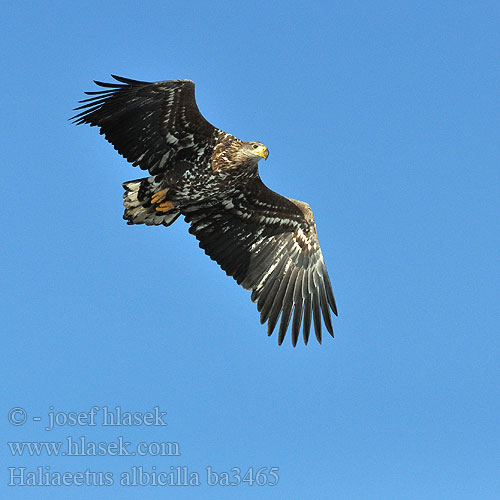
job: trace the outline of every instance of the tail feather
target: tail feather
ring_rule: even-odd
[[[179,217],[180,211],[174,207],[170,210],[166,211],[164,209],[158,210],[159,203],[153,203],[151,199],[160,188],[159,184],[155,182],[154,177],[150,177],[122,183],[125,190],[123,197],[125,210],[123,217],[130,224],[162,225],[169,226]]]

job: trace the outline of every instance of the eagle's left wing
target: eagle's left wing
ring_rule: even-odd
[[[304,342],[308,342],[312,316],[317,340],[321,342],[322,323],[321,315],[329,333],[333,336],[330,309],[337,315],[337,310],[329,278],[319,244],[312,211],[306,203],[286,198],[268,189],[257,177],[241,191],[237,192],[230,198],[210,207],[194,206],[185,211],[186,221],[191,223],[190,231],[199,241],[200,247],[243,287],[252,291],[252,301],[257,302],[261,323],[268,321],[268,335],[271,335],[281,314],[278,343],[282,343],[292,316],[292,344],[296,345],[302,321]]]
[[[106,90],[85,92],[93,97],[79,101],[83,104],[76,109],[79,113],[71,118],[76,124],[86,124],[99,127],[100,131],[116,150],[134,166],[138,166],[154,175],[165,173],[175,161],[202,162],[211,155],[219,130],[210,124],[201,114],[196,104],[194,83],[189,80],[177,80],[154,82],[144,82],[112,75],[119,83],[94,82]]]

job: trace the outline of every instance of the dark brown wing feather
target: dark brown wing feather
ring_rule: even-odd
[[[291,319],[292,323],[292,344],[296,345],[301,325],[303,329],[304,343],[308,342],[312,316],[317,341],[321,342],[322,326],[321,316],[327,329],[333,337],[330,309],[337,315],[337,310],[329,278],[319,244],[312,212],[307,204],[286,198],[268,189],[258,177],[253,182],[245,187],[244,191],[235,192],[230,198],[212,207],[192,207],[185,213],[187,222],[191,223],[190,231],[200,241],[200,247],[243,287],[252,291],[252,298],[261,314],[261,323],[268,322],[268,334],[271,335],[281,314],[278,343],[282,343]]]
[[[163,172],[178,159],[194,163],[205,161],[210,157],[218,132],[199,112],[195,99],[195,84],[188,80],[163,81],[154,83],[138,81],[112,75],[119,83],[94,82],[107,90],[85,93],[94,97],[80,101],[83,105],[74,109],[83,111],[71,118],[77,124],[86,124],[99,127],[100,131],[119,153],[134,165],[155,175]]]

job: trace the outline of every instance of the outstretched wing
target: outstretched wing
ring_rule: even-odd
[[[337,315],[336,306],[330,282],[319,244],[312,211],[306,203],[286,198],[270,190],[257,177],[244,191],[236,192],[228,199],[211,207],[192,207],[185,213],[187,222],[191,223],[190,231],[199,241],[200,247],[243,287],[252,291],[252,301],[256,302],[262,324],[268,320],[268,335],[271,335],[281,314],[278,343],[282,344],[293,312],[292,326],[292,344],[296,345],[302,322],[304,343],[308,342],[312,316],[317,340],[321,342],[322,326],[321,315],[329,333],[333,336],[330,309]]]
[[[211,155],[218,132],[201,114],[196,104],[194,83],[189,80],[179,80],[155,82],[142,82],[112,75],[119,83],[94,82],[107,90],[85,93],[94,97],[80,101],[83,105],[74,109],[83,111],[71,118],[77,124],[86,124],[99,127],[102,135],[134,166],[138,166],[154,175],[164,172],[169,162],[177,160],[189,161],[194,163],[206,160]]]

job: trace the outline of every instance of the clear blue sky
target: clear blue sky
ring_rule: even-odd
[[[499,186],[500,8],[498,2],[365,1],[315,2],[19,2],[3,7],[1,100],[2,182],[2,320],[1,497],[11,499],[398,499],[500,499],[499,466]],[[146,80],[189,78],[196,82],[199,108],[213,124],[243,139],[263,141],[270,149],[270,159],[260,165],[262,178],[273,190],[311,203],[340,312],[334,323],[336,338],[291,348],[289,337],[280,348],[275,335],[268,339],[251,298],[202,253],[181,219],[169,228],[130,227],[122,219],[122,182],[144,176],[120,157],[95,129],[71,126],[67,119],[94,79],[107,80],[110,73]],[[6,442],[63,441],[69,436],[95,442],[179,442],[180,456],[12,456]],[[63,414],[119,405],[124,412],[167,411],[166,426],[107,427],[79,425],[46,430],[50,411]],[[8,487],[8,466],[34,471],[39,465],[53,472],[111,472],[114,486]],[[149,473],[184,466],[200,475],[201,486],[119,486],[120,473],[136,466]],[[206,467],[218,472],[279,467],[277,486],[207,486]],[[23,425],[8,424],[8,410],[23,407],[29,420]]]

